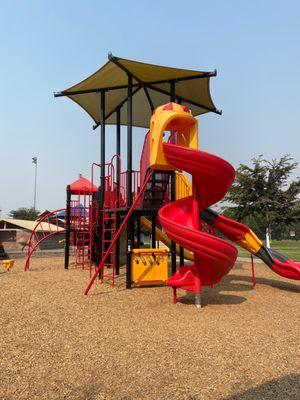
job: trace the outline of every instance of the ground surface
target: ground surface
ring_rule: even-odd
[[[0,400],[67,399],[73,400],[120,399],[251,400],[286,399],[299,400],[300,396],[300,284],[279,278],[261,264],[257,265],[257,287],[252,291],[249,266],[238,264],[223,282],[212,289],[205,289],[203,293],[203,309],[199,312],[188,300],[172,306],[170,289],[166,287],[128,290],[120,283],[118,289],[97,285],[86,299],[82,297],[82,291],[88,279],[88,272],[77,270],[63,271],[63,258],[41,259],[32,259],[32,270],[27,273],[22,272],[23,260],[17,260],[15,267],[8,273],[0,273],[1,299],[0,321],[1,326],[0,347]]]
[[[278,241],[274,240],[273,242],[272,240],[272,247],[273,249],[278,251],[296,261],[300,261],[300,241],[292,240],[286,240]],[[249,253],[245,250],[237,246],[239,254],[242,257],[249,256]]]

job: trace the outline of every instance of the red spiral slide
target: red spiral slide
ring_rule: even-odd
[[[235,176],[235,170],[228,162],[214,155],[205,152],[168,143],[163,143],[163,151],[169,163],[176,169],[183,170],[191,174],[193,179],[193,195],[189,197],[167,204],[159,210],[159,217],[162,225],[169,237],[194,253],[194,265],[181,267],[178,271],[165,282],[175,288],[179,287],[200,294],[202,286],[217,284],[232,268],[237,258],[237,249],[229,243],[221,239],[200,230],[200,223],[199,216],[201,211],[222,199],[230,188]]]

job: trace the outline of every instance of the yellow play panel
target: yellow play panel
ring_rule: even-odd
[[[132,268],[132,279],[133,283],[138,285],[157,284],[163,284],[168,277],[168,249],[133,249],[132,252],[131,264]]]
[[[2,263],[3,267],[8,271],[12,268],[14,264],[14,260],[7,259],[9,260],[3,260]]]

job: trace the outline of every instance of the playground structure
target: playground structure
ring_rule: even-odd
[[[268,250],[248,227],[214,212],[209,207],[223,198],[234,180],[235,172],[230,164],[217,156],[198,150],[198,122],[195,116],[208,112],[220,113],[213,104],[209,91],[209,80],[216,72],[191,71],[151,65],[117,58],[109,54],[109,61],[97,72],[73,87],[55,95],[69,97],[87,111],[101,129],[100,162],[92,165],[91,178],[86,191],[82,190],[76,193],[84,196],[84,213],[75,218],[73,209],[78,209],[80,203],[71,204],[72,191],[68,186],[65,216],[66,244],[65,249],[65,269],[69,264],[69,249],[72,241],[78,245],[78,262],[84,268],[87,262],[93,275],[84,293],[87,294],[96,279],[114,284],[116,275],[120,273],[120,234],[126,230],[125,246],[127,254],[126,271],[126,286],[129,290],[133,284],[165,282],[174,289],[174,302],[177,288],[195,292],[195,305],[200,306],[201,287],[215,285],[230,271],[237,257],[237,249],[227,241],[214,234],[216,229],[229,239],[259,257],[275,272],[282,276],[293,279],[300,279],[300,264]],[[148,128],[141,155],[139,172],[132,169],[133,125]],[[116,124],[116,154],[109,163],[106,159],[106,124]],[[121,171],[121,125],[127,124],[127,170]],[[141,249],[141,225],[151,232],[151,249]],[[170,248],[171,261],[169,274],[166,268],[166,252],[156,248],[158,238]],[[95,182],[95,169],[100,169],[100,182]],[[182,171],[188,172],[192,177],[191,183]],[[185,259],[193,261],[193,265],[185,265]],[[179,255],[179,265],[177,265],[176,251]]]
[[[91,256],[92,242],[90,239],[92,228],[92,201],[93,193],[97,192],[98,188],[86,179],[81,177],[66,187],[66,208],[52,211],[44,215],[38,220],[36,225],[29,238],[27,245],[27,254],[25,266],[25,270],[29,270],[31,256],[38,248],[42,242],[57,234],[65,234],[65,247],[69,249],[70,245],[74,246],[75,266],[79,266],[83,269],[91,265]],[[68,268],[69,264],[69,252],[65,253],[65,267]]]

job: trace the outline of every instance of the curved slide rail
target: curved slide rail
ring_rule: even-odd
[[[55,235],[65,233],[65,228],[59,227],[59,219],[57,216],[57,214],[63,211],[66,211],[65,207],[64,209],[59,209],[48,213],[39,220],[35,226],[31,234],[27,243],[28,248],[27,250],[27,254],[24,271],[29,270],[30,263],[30,259],[33,253],[43,241],[44,241]]]
[[[163,227],[170,238],[194,253],[194,265],[181,267],[178,271],[165,282],[175,288],[179,287],[196,293],[196,304],[200,305],[198,301],[202,286],[217,284],[232,268],[237,257],[237,250],[234,246],[222,239],[201,231],[199,213],[206,208],[222,199],[229,189],[234,179],[235,172],[232,166],[224,160],[214,155],[205,152],[168,143],[163,143],[163,152],[169,163],[176,169],[184,170],[193,176],[193,195],[189,197],[167,204],[159,210],[159,217]]]

